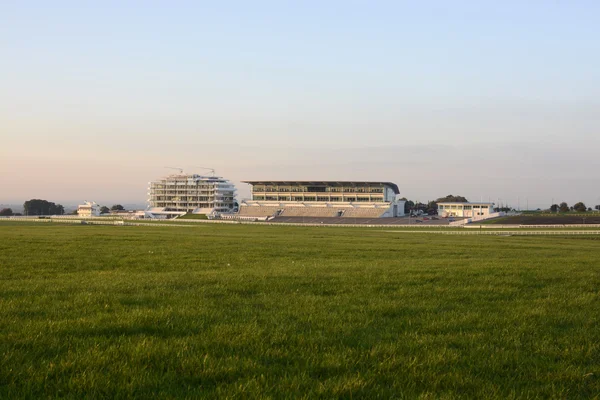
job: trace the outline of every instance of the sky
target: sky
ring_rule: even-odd
[[[187,172],[207,173],[206,166],[236,183],[241,199],[250,193],[243,180],[272,179],[393,181],[408,199],[426,201],[454,193],[474,201],[489,200],[523,208],[549,207],[551,201],[600,205],[600,1],[312,1],[14,1],[0,1],[0,203],[11,204],[37,197],[70,205],[89,199],[102,203],[145,203],[148,181],[173,172],[165,167],[181,167]]]

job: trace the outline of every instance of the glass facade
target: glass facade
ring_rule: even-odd
[[[389,202],[394,200],[395,191],[384,183],[374,182],[279,182],[269,182],[253,183],[251,182],[252,200],[281,201],[316,202]]]

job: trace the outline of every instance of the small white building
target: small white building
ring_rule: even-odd
[[[93,202],[85,201],[84,204],[78,206],[77,212],[78,216],[83,217],[93,217],[100,216],[101,212],[100,210],[100,206],[95,202]]]
[[[443,217],[478,217],[489,215],[494,213],[493,207],[495,203],[482,203],[460,202],[443,202],[438,204],[438,214]]]

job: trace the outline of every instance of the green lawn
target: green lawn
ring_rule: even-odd
[[[187,219],[192,219],[192,220],[196,219],[200,219],[205,220],[209,218],[204,214],[198,214],[188,213],[186,214],[181,216],[176,219],[176,220]]]
[[[362,228],[324,228],[203,224],[192,227],[144,227],[6,223],[0,223],[0,398],[312,398],[598,398],[600,391],[600,237],[509,237],[432,235]]]

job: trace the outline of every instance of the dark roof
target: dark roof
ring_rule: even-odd
[[[394,183],[390,182],[370,181],[289,181],[267,180],[257,180],[255,181],[242,181],[243,183],[247,183],[251,185],[264,184],[288,185],[292,184],[301,185],[311,185],[334,186],[342,186],[346,185],[353,186],[380,185],[388,186],[393,190],[396,195],[400,193],[398,186]]]
[[[460,205],[474,205],[472,204],[479,205],[494,205],[494,203],[488,202],[461,202],[443,201],[439,201],[441,202],[436,202],[437,204],[441,204]]]

